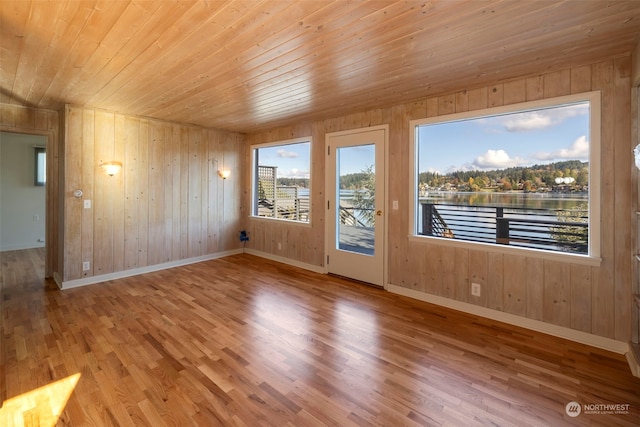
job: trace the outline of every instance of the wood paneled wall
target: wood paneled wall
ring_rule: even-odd
[[[65,111],[64,161],[64,281],[124,271],[209,255],[239,248],[238,232],[241,228],[240,202],[241,198],[241,162],[243,149],[243,135],[118,114],[111,112],[68,106]],[[110,161],[120,161],[124,167],[119,174],[108,176],[99,165]],[[232,176],[224,181],[216,172],[224,166],[232,171]],[[72,193],[77,189],[83,190],[83,198],[75,198]],[[89,271],[83,271],[82,264],[87,261],[91,262]],[[91,209],[85,209],[82,200],[91,200]]]
[[[247,246],[255,250],[292,259],[297,262],[323,266],[324,238],[324,137],[325,133],[382,124],[390,124],[389,169],[389,200],[399,200],[400,210],[385,209],[390,213],[388,230],[389,280],[391,284],[581,331],[622,341],[629,341],[631,322],[631,170],[631,59],[626,57],[577,68],[567,69],[440,96],[383,109],[369,111],[314,123],[275,129],[246,136],[248,144],[276,141],[307,135],[313,135],[312,162],[312,202],[314,207],[311,227],[306,227],[250,219],[248,228],[253,238]],[[431,241],[410,241],[408,237],[410,173],[409,154],[409,120],[585,92],[600,89],[602,96],[602,207],[601,241],[602,264],[597,267],[482,250],[450,247]],[[483,297],[471,297],[469,290],[470,281],[482,283]],[[246,188],[244,202],[250,205],[250,189]],[[283,244],[281,254],[277,250],[277,241]],[[245,155],[246,166],[250,166],[250,155]],[[244,178],[249,182],[248,170]]]
[[[59,237],[62,224],[58,194],[60,189],[58,154],[60,149],[59,114],[55,111],[32,108],[6,104],[0,104],[0,130],[18,133],[43,135],[47,137],[47,162],[46,167],[47,171],[46,198],[46,207],[45,240],[46,252],[45,273],[46,277],[50,277],[62,268],[62,254],[59,248]]]

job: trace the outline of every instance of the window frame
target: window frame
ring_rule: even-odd
[[[410,143],[409,159],[412,168],[409,195],[409,241],[426,242],[457,247],[539,258],[557,260],[561,258],[567,261],[597,266],[601,261],[601,113],[601,92],[596,90],[588,92],[482,109],[411,120],[409,125]],[[477,242],[422,235],[418,234],[418,217],[417,212],[419,167],[418,162],[418,127],[424,125],[467,120],[546,108],[586,101],[590,102],[589,169],[589,243],[587,255],[542,249],[515,247],[493,243]]]
[[[249,218],[253,220],[264,221],[277,221],[295,225],[310,227],[313,219],[312,214],[312,189],[313,185],[312,180],[313,156],[312,151],[313,143],[311,135],[287,140],[283,140],[265,143],[254,144],[250,146],[251,168],[251,198]],[[295,220],[282,218],[276,218],[256,215],[258,190],[256,183],[258,172],[258,166],[256,154],[259,149],[281,146],[288,146],[303,143],[309,143],[309,206],[308,221]]]

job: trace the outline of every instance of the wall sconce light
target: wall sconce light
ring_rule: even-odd
[[[218,172],[219,176],[223,179],[227,179],[230,176],[231,172],[230,170],[219,170]]]
[[[109,176],[112,176],[120,172],[122,165],[120,162],[118,162],[112,161],[114,162],[109,162],[101,164],[101,166]]]

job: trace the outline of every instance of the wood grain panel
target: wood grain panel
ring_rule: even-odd
[[[545,75],[544,84],[544,98],[556,97],[571,94],[571,70],[567,69],[550,73]]]
[[[544,262],[540,259],[527,259],[526,273],[527,277],[525,284],[527,292],[527,297],[526,301],[527,307],[527,317],[536,320],[543,321],[544,304],[546,297],[544,291]]]
[[[80,189],[83,193],[83,199],[94,201],[96,192],[94,178],[96,170],[96,165],[94,164],[95,152],[95,112],[92,110],[82,110],[77,113],[82,115],[81,124],[82,128],[81,141],[78,147],[82,150],[81,171],[81,179],[74,188]],[[94,274],[95,263],[93,258],[94,250],[94,215],[91,214],[94,210],[82,210],[81,249],[81,257],[76,259],[76,263],[90,261],[89,270],[81,272],[83,276],[89,276]],[[83,200],[73,200],[68,203],[80,204],[82,206]],[[75,138],[70,133],[69,138]]]
[[[488,107],[498,107],[504,105],[504,85],[500,84],[499,85],[495,85],[489,88],[488,93]]]
[[[201,216],[202,206],[202,191],[201,182],[202,164],[200,156],[202,145],[200,135],[195,129],[189,133],[189,164],[188,213],[189,229],[188,233],[189,251],[189,256],[194,257],[200,255],[202,224],[199,220]]]
[[[150,266],[168,261],[165,252],[165,245],[167,237],[164,219],[165,213],[164,196],[165,198],[163,169],[164,157],[164,123],[155,121],[150,121],[149,126],[149,160],[148,171],[149,175],[148,179],[149,193],[149,209],[148,260]],[[192,217],[188,217],[189,223]]]
[[[123,162],[126,167],[124,171],[124,207],[123,211],[124,217],[124,270],[130,270],[139,266],[138,252],[140,243],[139,238],[140,211],[139,184],[139,179],[141,174],[139,157],[140,135],[140,130],[139,119],[132,117],[125,117],[124,152]]]
[[[615,263],[614,302],[616,314],[614,337],[619,340],[626,342],[631,334],[631,312],[632,304],[629,300],[629,295],[633,294],[632,281],[632,259],[627,255],[634,252],[631,245],[633,235],[628,231],[633,230],[629,213],[633,211],[631,194],[633,189],[632,182],[628,174],[615,173],[614,211],[615,231],[615,250],[614,255]],[[613,113],[614,120],[613,131],[613,137],[615,142],[613,162],[615,170],[622,169],[629,169],[629,158],[636,144],[632,139],[630,110],[631,98],[631,62],[627,59],[613,61],[614,73],[614,96],[616,101]]]
[[[506,269],[512,266],[505,267],[503,254],[495,252],[489,252],[487,255],[487,281],[486,286],[483,287],[483,292],[487,294],[486,303],[486,307],[499,311],[503,311],[504,274]]]
[[[592,281],[591,268],[584,266],[574,266],[570,266],[570,278],[571,282],[570,287],[571,299],[570,303],[571,311],[571,328],[590,333],[592,320],[591,318],[592,290]]]
[[[114,247],[115,205],[119,202],[113,197],[117,194],[114,187],[113,177],[106,174],[99,165],[114,160],[115,130],[115,114],[108,112],[96,111],[94,116],[95,124],[95,131],[93,139],[86,142],[94,144],[96,162],[92,162],[89,166],[94,172],[95,193],[92,203],[92,208],[89,212],[93,214],[93,221],[94,235],[92,264],[93,266],[93,274],[98,275],[114,272]]]
[[[148,250],[149,234],[149,199],[150,195],[149,182],[149,120],[141,119],[139,125],[139,137],[138,164],[139,168],[136,172],[138,187],[138,267],[144,267],[149,265],[148,258],[149,248]]]
[[[521,103],[526,101],[526,80],[522,79],[508,82],[503,85],[503,101],[505,105]]]
[[[461,248],[455,248],[455,268],[454,272],[455,288],[454,297],[451,298],[459,301],[466,302],[470,293],[469,266],[469,251]]]
[[[540,75],[532,77],[526,79],[526,101],[532,101],[544,98],[544,77]]]
[[[504,255],[504,276],[502,302],[505,312],[525,317],[527,317],[526,303],[527,301],[527,258],[523,256],[509,255]]]
[[[613,257],[615,252],[614,232],[615,226],[614,215],[608,214],[614,207],[615,182],[614,155],[615,141],[613,137],[615,122],[613,115],[615,100],[612,88],[614,76],[612,62],[608,61],[592,65],[592,89],[601,91],[601,107],[602,111],[601,120],[601,189],[603,214],[601,218],[601,251],[603,260],[599,269],[594,269],[592,293],[593,298],[592,313],[592,332],[598,335],[614,338],[615,332],[614,298],[610,287],[614,282],[614,261]]]
[[[484,87],[484,88],[475,89],[469,91],[469,100],[468,104],[469,106],[469,110],[477,110],[487,108],[488,104],[488,88]]]
[[[124,228],[126,219],[125,214],[126,197],[124,195],[124,178],[125,172],[116,174],[112,178],[112,191],[119,196],[112,198],[113,202],[114,215],[113,222],[113,265],[112,267],[114,271],[121,271],[125,270],[125,230]],[[125,138],[126,130],[125,125],[126,117],[121,114],[115,114],[114,150],[113,159],[125,159]]]
[[[543,313],[543,321],[553,324],[569,327],[571,326],[571,266],[567,264],[554,261],[544,260],[544,290]]]
[[[471,295],[470,292],[468,301],[475,305],[487,306],[487,302],[488,290],[487,286],[489,274],[488,267],[488,253],[478,250],[469,250],[469,274],[471,283],[478,283],[485,292],[481,292],[480,296]]]
[[[64,182],[65,190],[64,211],[64,274],[73,277],[79,278],[82,274],[82,262],[83,257],[81,240],[77,231],[78,225],[83,223],[83,209],[82,200],[70,195],[77,189],[82,189],[82,175],[75,172],[82,170],[82,150],[84,131],[83,113],[81,109],[69,108],[65,113],[67,119],[65,137],[69,141],[76,141],[75,144],[64,144]]]
[[[67,182],[65,201],[69,209],[77,209],[78,219],[71,215],[66,226],[68,241],[64,246],[69,256],[65,258],[68,268],[64,281],[186,259],[230,250],[238,247],[236,226],[225,228],[222,223],[222,215],[209,216],[209,209],[222,210],[222,196],[210,189],[220,185],[221,178],[209,166],[209,152],[226,152],[232,168],[239,169],[238,160],[243,138],[236,134],[116,114],[104,111],[70,107],[66,117],[67,127],[70,131],[66,140],[69,171],[80,170],[82,174],[73,174]],[[225,220],[237,224],[240,217],[238,188],[231,186],[226,189],[229,205]],[[99,165],[112,160],[123,162],[123,171],[113,176],[107,176]],[[93,201],[92,209],[82,209],[82,199],[74,199],[71,194],[75,188],[86,188],[85,198]],[[207,241],[209,228],[220,230],[210,251]],[[92,269],[83,273],[81,269],[83,260],[91,261]],[[209,193],[218,198],[216,203],[209,205]]]

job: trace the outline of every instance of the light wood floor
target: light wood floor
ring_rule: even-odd
[[[340,279],[316,274],[247,255],[242,255],[61,292],[35,272],[42,268],[41,251],[2,252],[4,385],[6,390],[0,425],[51,425],[60,411],[59,425],[242,426],[370,426],[435,425],[474,426],[640,425],[640,379],[632,377],[623,356],[431,305]],[[628,404],[628,414],[581,414],[573,419],[566,414],[565,405],[572,401],[582,404]]]

